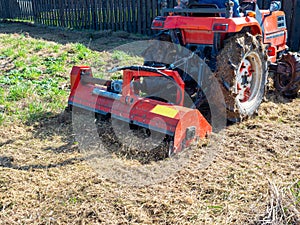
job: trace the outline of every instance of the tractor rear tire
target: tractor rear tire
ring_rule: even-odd
[[[278,70],[275,76],[274,82],[276,90],[277,90],[284,96],[289,98],[293,98],[297,97],[298,92],[300,89],[300,53],[295,53],[289,52],[285,54],[284,54],[278,62]]]
[[[262,101],[264,96],[268,70],[267,67],[267,55],[265,47],[262,43],[261,36],[254,36],[248,32],[246,33],[239,33],[225,40],[224,46],[220,51],[217,57],[217,68],[215,75],[221,85],[225,100],[227,115],[227,119],[232,122],[239,121],[254,114],[257,110]]]

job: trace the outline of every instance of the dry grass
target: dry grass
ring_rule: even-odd
[[[290,103],[280,104],[275,109],[272,102],[264,103],[259,114],[262,118],[257,118],[228,128],[222,146],[218,147],[217,155],[211,164],[205,168],[199,168],[200,158],[194,155],[187,165],[178,172],[162,182],[142,187],[135,187],[123,185],[107,178],[105,174],[97,173],[86,159],[84,154],[80,153],[72,135],[71,124],[60,123],[56,117],[38,123],[30,127],[20,126],[2,127],[1,134],[1,157],[0,180],[1,190],[0,195],[2,224],[188,224],[251,224],[269,221],[286,221],[296,221],[295,212],[299,211],[299,204],[288,191],[283,197],[280,189],[271,185],[269,181],[286,190],[299,179],[300,154],[299,131],[299,98]],[[273,115],[286,114],[280,119],[286,122],[279,122]]]
[[[278,188],[273,182],[269,181],[270,187],[270,198],[266,213],[258,222],[258,224],[266,225],[267,224],[300,224],[300,213],[298,209],[297,204],[299,207],[299,201],[298,203],[290,188],[284,188],[280,190]],[[298,181],[293,185],[297,185],[299,181]]]
[[[210,149],[204,147],[195,152],[186,165],[163,181],[150,185],[136,187],[119,183],[111,179],[91,165],[85,154],[81,152],[75,139],[71,124],[60,120],[60,115],[41,120],[30,125],[18,124],[2,125],[0,132],[0,224],[165,224],[299,224],[299,190],[300,168],[300,98],[290,101],[271,96],[268,101],[263,103],[256,117],[226,128],[223,140],[213,145],[216,149],[214,159],[204,166],[200,153]]]

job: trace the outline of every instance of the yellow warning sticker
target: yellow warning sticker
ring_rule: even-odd
[[[174,118],[177,115],[178,111],[178,110],[165,106],[161,105],[156,105],[150,112],[160,115],[165,116],[170,118]]]

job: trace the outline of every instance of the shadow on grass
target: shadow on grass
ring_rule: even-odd
[[[14,164],[13,161],[14,161],[13,157],[1,156],[0,157],[0,167],[10,168],[18,170],[27,171],[37,169],[46,169],[60,167],[68,165],[72,165],[78,162],[84,161],[86,159],[82,158],[78,158],[76,157],[69,159],[65,160],[61,162],[55,163],[51,163],[47,165],[43,165],[39,164],[22,166]]]
[[[60,147],[47,146],[41,149],[45,151],[51,151],[56,154],[78,152],[78,148],[76,144],[74,144],[74,136],[72,133],[72,127],[70,121],[63,120],[64,113],[53,115],[50,118],[48,113],[44,116],[40,115],[34,120],[27,121],[25,124],[32,127],[30,131],[33,139],[44,140],[51,140],[55,141],[54,136],[59,136],[63,145],[59,146]],[[86,160],[85,158],[81,157],[74,157],[60,162],[47,164],[45,165],[41,164],[25,165],[20,165],[14,164],[14,156],[10,156],[0,155],[0,167],[11,168],[13,169],[27,171],[37,169],[46,169],[67,166],[65,165],[70,165]],[[7,145],[14,144],[18,139],[13,138],[1,143],[0,142],[0,147],[4,147]]]
[[[31,131],[34,139],[42,140],[55,141],[58,137],[63,144],[58,147],[50,145],[45,146],[40,150],[47,151],[51,151],[55,154],[60,154],[76,152],[80,152],[84,154],[86,160],[97,157],[103,158],[104,157],[111,157],[115,156],[121,159],[136,160],[142,164],[146,164],[163,160],[167,157],[167,151],[168,149],[166,141],[154,148],[151,144],[146,145],[142,143],[143,138],[139,139],[133,142],[132,139],[132,132],[130,138],[125,138],[125,132],[121,134],[124,136],[123,140],[128,139],[125,145],[120,143],[118,136],[113,136],[114,132],[111,126],[100,124],[91,119],[94,114],[88,111],[76,112],[77,117],[75,117],[76,122],[72,125],[72,112],[67,112],[66,111],[48,118],[44,118],[30,122],[32,129]],[[94,151],[98,146],[101,153],[104,146],[106,154],[104,156]],[[139,136],[143,135],[136,131],[135,135]],[[145,146],[151,149],[144,149]]]
[[[298,92],[298,96],[288,97],[283,96],[282,94],[275,90],[268,90],[266,94],[265,95],[265,99],[268,101],[276,103],[282,103],[284,104],[294,102],[292,101],[296,98],[299,98],[300,96]]]
[[[11,140],[8,140],[4,142],[0,143],[0,147],[2,147],[6,145],[8,145],[13,143],[17,140],[13,139],[9,139]]]
[[[76,30],[69,30],[64,28],[56,27],[51,27],[43,25],[38,25],[26,22],[17,22],[1,20],[0,23],[1,28],[0,33],[8,33],[12,34],[17,33],[39,39],[43,39],[49,41],[53,41],[57,43],[63,44],[72,43],[80,43],[93,50],[99,51],[110,50],[118,46],[135,41],[148,39],[149,37],[130,34],[126,32],[121,31],[113,32],[109,30],[104,31],[84,30],[80,31]]]
[[[31,119],[26,121],[26,125],[32,127],[32,131],[33,138],[44,140],[52,140],[54,136],[59,136],[62,142],[67,143],[57,148],[50,146],[43,149],[47,151],[51,150],[56,153],[71,152],[78,151],[78,148],[74,144],[75,140],[75,136],[73,132],[72,126],[72,122],[70,114],[63,111],[60,113],[48,115],[50,114],[47,112],[42,112],[38,115],[35,115],[35,119]]]

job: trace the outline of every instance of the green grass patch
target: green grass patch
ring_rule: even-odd
[[[75,58],[78,63],[83,64],[87,59],[87,52],[90,57],[99,58],[99,52],[93,52],[80,44],[75,44],[72,51],[68,51],[63,45],[31,38],[26,38],[22,35],[10,35],[1,35],[0,42],[0,55],[2,60],[10,65],[9,69],[1,68],[0,84],[1,82],[0,97],[0,124],[16,121],[23,122],[32,122],[62,111],[66,105],[69,92],[68,88],[69,82],[69,73],[72,66],[68,64]]]
[[[9,101],[18,101],[29,96],[30,92],[30,90],[26,84],[24,83],[21,84],[13,85],[9,88],[9,91],[6,99]]]
[[[63,111],[66,106],[69,93],[69,74],[73,65],[90,65],[96,77],[104,77],[107,70],[106,64],[119,59],[125,65],[131,65],[140,60],[120,51],[116,51],[112,53],[94,51],[80,43],[73,43],[64,45],[39,39],[36,39],[19,34],[0,34],[0,61],[7,64],[7,68],[1,68],[0,83],[0,124],[12,122],[16,121],[21,122],[33,122],[42,118],[54,115]]]
[[[15,52],[13,48],[8,48],[10,49],[6,49],[2,52],[3,56],[8,57],[9,57],[13,56]]]
[[[0,105],[4,104],[5,102],[5,98],[4,93],[5,95],[5,91],[3,87],[0,87]]]
[[[294,184],[291,188],[291,191],[294,197],[295,197],[296,203],[296,204],[300,206],[300,180]]]

